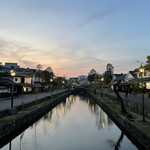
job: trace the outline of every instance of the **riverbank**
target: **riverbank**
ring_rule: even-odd
[[[99,97],[101,96],[94,94],[90,92],[88,93],[98,104],[111,118],[126,134],[130,136],[132,140],[139,143],[138,146],[141,149],[150,149],[150,123],[148,119],[146,122],[142,122],[142,120],[141,116],[138,115],[133,112],[128,108],[127,109],[127,113],[122,115],[119,103],[110,97]]]
[[[64,92],[64,93],[53,96],[53,98],[47,97],[43,98],[45,99],[40,99],[34,102],[27,104],[24,106],[18,106],[18,109],[17,114],[13,115],[8,115],[4,114],[4,117],[1,117],[0,120],[0,147],[1,147],[9,140],[13,138],[17,135],[22,131],[24,130],[30,125],[41,117],[46,113],[49,111],[62,101],[66,99],[71,93],[72,92]]]

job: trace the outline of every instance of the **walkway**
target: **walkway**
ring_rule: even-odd
[[[139,104],[142,104],[142,95],[138,94],[139,95],[128,94],[128,96],[126,99],[125,94],[126,93],[123,93],[119,92],[119,93],[123,100],[124,98],[125,100]],[[150,107],[150,98],[144,97],[144,103],[145,107]],[[106,93],[109,95],[117,97],[116,96],[116,95],[113,91],[112,93],[105,90],[105,94]]]
[[[36,100],[39,99],[46,97],[51,96],[51,92],[43,92],[39,93],[36,93],[30,94],[19,96],[14,97],[13,103],[14,107],[17,106],[21,105],[23,103],[28,103]],[[5,100],[0,100],[0,111],[7,110],[5,109],[10,109],[11,101],[11,97],[7,98],[3,99]],[[60,89],[62,90],[55,90],[52,92],[52,96],[53,95],[64,92],[64,90]]]

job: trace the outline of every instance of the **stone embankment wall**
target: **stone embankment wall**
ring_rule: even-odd
[[[71,93],[70,91],[70,93],[66,93],[63,97],[55,99],[54,101],[51,101],[46,105],[37,109],[26,115],[20,118],[14,120],[8,124],[4,126],[3,125],[0,129],[0,147],[6,143],[7,143],[8,140],[16,136],[17,133],[18,135],[20,131],[22,131],[41,117],[46,113],[49,111],[62,101],[66,99]],[[47,97],[48,98],[44,98],[44,101],[45,100],[49,98]],[[40,99],[41,102],[43,99]],[[34,104],[30,103],[31,104],[30,106]]]
[[[150,150],[150,137],[149,137],[144,133],[129,122],[129,120],[128,120],[124,117],[119,114],[110,108],[105,104],[94,96],[89,93],[92,98],[96,100],[97,104],[104,110],[119,127],[120,128],[122,129],[125,134],[126,132],[126,134],[131,140],[132,141],[136,142],[137,144],[138,142],[138,147],[141,149]]]
[[[131,108],[129,109],[133,109],[131,110],[135,112],[137,113],[137,112],[141,114],[142,114],[142,106],[143,105],[139,104],[125,100],[126,99],[123,99],[126,107]],[[150,118],[150,107],[144,107],[144,110],[145,114],[144,112],[145,116],[146,116]],[[115,100],[116,100],[118,99],[114,96],[110,96],[112,95],[105,94],[105,96]]]

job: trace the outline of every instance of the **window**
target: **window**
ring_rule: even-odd
[[[144,72],[144,76],[146,76],[146,72]]]

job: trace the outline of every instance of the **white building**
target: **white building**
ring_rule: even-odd
[[[137,77],[137,75],[135,71],[129,71],[125,77],[125,82],[127,82],[133,79],[136,79]]]

